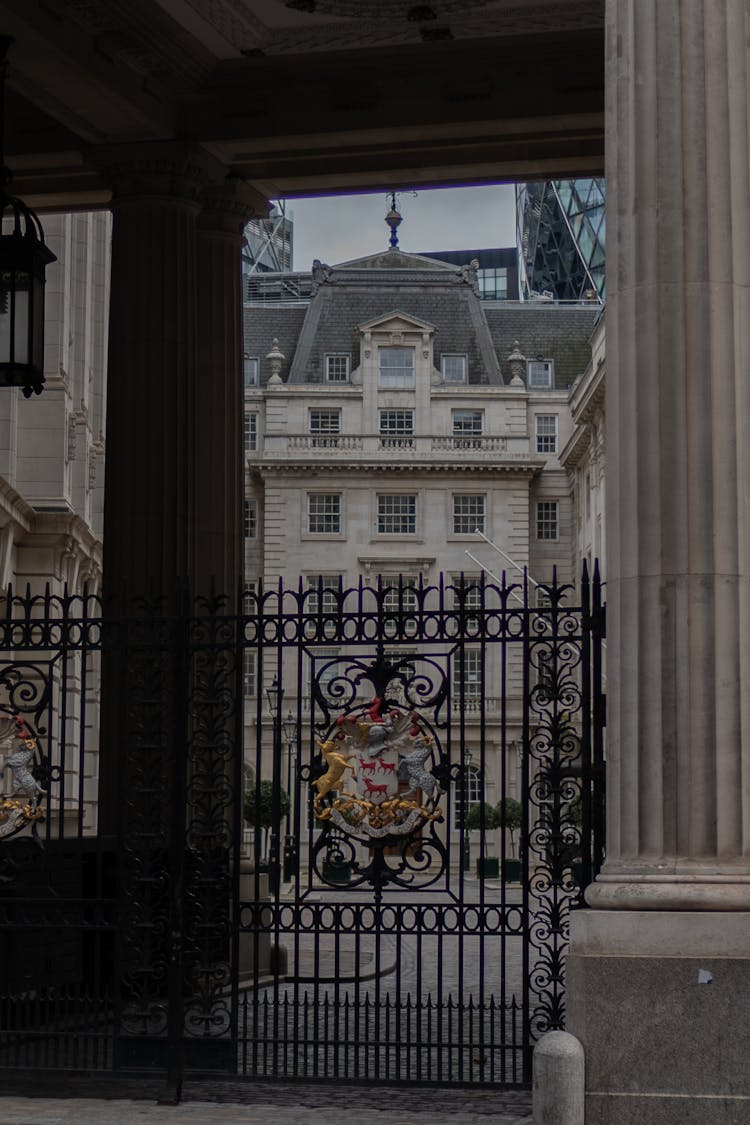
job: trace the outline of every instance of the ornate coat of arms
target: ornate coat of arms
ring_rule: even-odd
[[[443,819],[437,804],[440,793],[438,781],[431,771],[435,753],[433,741],[418,713],[393,706],[384,712],[383,700],[378,696],[372,703],[339,718],[327,739],[317,741],[327,771],[311,783],[316,791],[313,804],[315,816],[320,821],[329,821],[349,836],[408,836],[429,820]]]
[[[0,799],[0,839],[8,838],[44,818],[44,813],[40,806],[40,798],[46,793],[35,777],[33,771],[40,763],[40,758],[37,739],[19,714],[0,722],[0,762],[4,759],[4,782]],[[7,776],[8,770],[11,776],[8,783]]]

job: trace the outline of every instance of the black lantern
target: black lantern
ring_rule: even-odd
[[[45,244],[43,232],[38,216],[20,200],[8,194],[7,189],[11,174],[5,166],[0,134],[0,215],[2,219],[2,232],[0,236],[0,386],[21,386],[25,397],[42,391],[44,380],[44,287],[46,266],[57,259]],[[13,39],[0,35],[0,130],[4,119],[4,83],[7,64],[5,55]]]
[[[273,681],[266,691],[269,715],[274,719],[279,720],[281,704],[283,699],[284,691],[279,685],[277,677],[275,675]]]

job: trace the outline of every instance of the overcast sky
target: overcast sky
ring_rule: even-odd
[[[408,192],[398,193],[398,209],[404,218],[398,232],[400,248],[407,251],[467,250],[515,245],[514,190],[512,185],[418,191],[416,196]],[[286,207],[294,216],[294,270],[308,271],[316,257],[332,265],[387,249],[389,234],[384,218],[389,208],[384,191],[366,195],[289,200]]]

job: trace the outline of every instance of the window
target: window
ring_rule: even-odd
[[[259,384],[259,359],[255,357],[244,356],[244,384],[245,388],[257,387]]]
[[[481,651],[477,648],[464,648],[458,653],[455,664],[455,672],[453,682],[453,697],[455,703],[480,700],[481,694]]]
[[[586,518],[591,519],[591,498],[592,494],[591,483],[591,473],[587,471],[585,479],[586,510]]]
[[[402,612],[409,614],[416,612],[418,604],[416,588],[417,584],[416,577],[401,577],[400,584],[397,578],[383,578],[384,587],[383,592],[383,614],[390,614]],[[386,582],[393,583],[386,586]]]
[[[467,766],[457,781],[455,789],[454,814],[455,825],[458,830],[463,827],[464,817],[472,806],[480,803],[483,798],[483,790],[480,771],[475,767]]]
[[[481,410],[457,409],[452,411],[452,424],[454,439],[454,448],[478,448],[481,444],[481,436],[483,432],[483,414]]]
[[[255,539],[257,536],[257,526],[258,522],[257,513],[257,500],[254,499],[244,500],[244,537],[247,539]]]
[[[338,447],[338,437],[340,433],[341,411],[337,409],[331,410],[311,409],[309,415],[309,429],[312,436],[312,445],[316,447]]]
[[[256,651],[246,649],[243,654],[243,688],[245,696],[254,696],[256,693],[256,686],[257,682],[256,673]]]
[[[478,575],[457,574],[452,576],[454,609],[459,610],[463,609],[467,614],[473,609],[480,610],[482,606],[482,590],[481,581]],[[466,625],[471,628],[479,628],[479,616],[466,616]]]
[[[507,284],[508,276],[508,268],[486,268],[477,270],[477,278],[480,290],[480,294],[483,299],[506,299],[508,292]]]
[[[472,534],[478,531],[485,532],[485,496],[470,494],[453,494],[453,534]]]
[[[335,353],[326,355],[325,360],[325,364],[326,382],[347,383],[350,372],[350,355],[347,353]]]
[[[414,411],[406,409],[397,409],[393,410],[380,410],[379,423],[381,440],[380,442],[381,448],[413,448],[414,418]]]
[[[258,603],[257,602],[257,582],[254,580],[244,581],[243,589],[242,612],[246,614],[253,614],[257,612]]]
[[[559,506],[557,501],[542,501],[537,503],[537,539],[542,540],[558,540],[558,508]]]
[[[308,494],[308,532],[315,534],[341,534],[341,494]]]
[[[558,415],[536,415],[536,448],[538,453],[557,453],[557,431]]]
[[[341,586],[340,575],[310,575],[307,580],[309,593],[306,605],[307,611],[311,613],[322,613],[327,615],[335,613],[338,609],[339,601],[337,594]]]
[[[387,494],[377,496],[377,529],[379,534],[416,534],[416,495],[399,495]]]
[[[245,413],[244,418],[244,448],[246,452],[257,451],[258,422],[258,417],[257,413]]]
[[[467,364],[467,359],[466,355],[458,354],[443,354],[441,357],[441,372],[446,383],[459,384],[466,382]]]
[[[552,360],[535,359],[527,362],[527,384],[529,388],[546,389],[552,388],[554,383],[554,364]]]
[[[415,353],[413,348],[395,347],[380,347],[378,351],[379,355],[379,382],[381,387],[388,388],[410,388],[414,386],[414,359]]]

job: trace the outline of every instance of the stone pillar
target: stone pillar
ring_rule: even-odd
[[[178,143],[125,146],[97,150],[95,160],[106,167],[114,185],[107,408],[107,458],[105,483],[104,588],[115,593],[125,586],[130,595],[171,593],[177,580],[192,579],[196,554],[196,350],[198,311],[196,299],[196,222],[206,184],[224,177],[224,169],[203,151]]]
[[[586,895],[592,909],[574,919],[569,964],[568,1029],[583,1042],[587,1058],[587,1123],[741,1121],[750,1110],[750,1065],[746,1013],[750,995],[750,709],[746,684],[750,670],[750,458],[746,449],[750,415],[750,185],[748,156],[748,40],[750,17],[747,0],[607,0],[607,239],[608,837],[606,866]]]
[[[244,401],[243,378],[243,312],[241,254],[244,226],[250,216],[268,213],[268,203],[243,181],[232,177],[204,191],[197,232],[197,359],[195,394],[195,423],[194,532],[191,536],[190,574],[195,591],[206,593],[214,582],[216,592],[235,598],[243,575],[242,507],[244,491],[243,450],[242,441]]]

